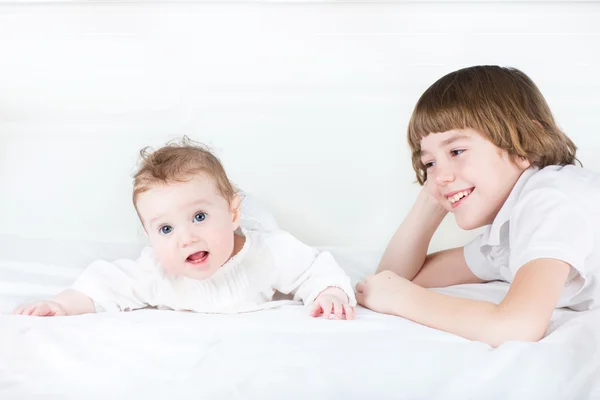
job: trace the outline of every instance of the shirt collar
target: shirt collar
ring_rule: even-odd
[[[515,184],[509,195],[491,225],[487,225],[484,230],[481,242],[481,246],[495,246],[500,244],[500,232],[502,228],[510,219],[513,207],[519,198],[525,185],[534,174],[540,170],[536,167],[530,167],[523,172]]]

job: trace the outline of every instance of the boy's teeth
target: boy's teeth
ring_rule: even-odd
[[[453,196],[448,198],[448,199],[451,203],[455,203],[456,202],[462,198],[467,196],[470,193],[467,191],[464,191],[457,193]]]

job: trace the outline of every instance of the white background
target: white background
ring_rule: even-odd
[[[224,3],[96,2],[33,3],[0,1],[0,234],[32,238],[77,239],[110,242],[134,242],[140,239],[140,227],[131,203],[131,178],[140,147],[157,145],[184,134],[213,146],[236,184],[257,197],[274,213],[282,226],[309,244],[383,248],[418,193],[405,136],[408,119],[418,97],[436,79],[457,68],[477,64],[499,64],[521,68],[540,86],[561,126],[580,148],[579,155],[585,166],[600,172],[600,135],[597,118],[600,112],[600,3],[588,2],[358,2],[254,2]],[[460,231],[450,216],[435,236],[432,249],[464,244],[474,233]]]

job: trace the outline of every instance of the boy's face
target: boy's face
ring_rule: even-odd
[[[239,224],[239,196],[235,196],[231,204],[220,195],[212,179],[204,175],[195,175],[188,182],[173,182],[166,185],[158,185],[139,195],[136,205],[144,227],[158,259],[167,273],[197,279],[205,279],[213,275],[239,249],[234,249],[234,232]]]
[[[421,161],[427,168],[427,180],[426,185],[430,191],[450,212],[454,213],[458,225],[463,229],[468,230],[491,224],[503,205],[522,172],[530,166],[529,161],[519,159],[513,162],[509,154],[497,147],[482,134],[472,129],[452,130],[440,133],[430,134],[421,140]]]

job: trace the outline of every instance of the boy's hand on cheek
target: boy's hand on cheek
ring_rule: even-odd
[[[426,181],[424,186],[421,190],[418,201],[422,202],[428,206],[440,211],[440,212],[448,213],[442,202],[445,201],[440,195],[438,188],[430,181]]]
[[[388,314],[395,314],[395,308],[399,301],[403,301],[402,296],[405,295],[405,289],[412,283],[390,271],[383,271],[375,275],[369,275],[356,285],[356,297],[359,304],[376,312]]]
[[[355,311],[354,307],[350,306],[348,296],[341,289],[334,287],[329,287],[321,292],[314,301],[310,316],[317,317],[323,314],[324,317],[328,319],[333,315],[335,319],[343,319],[344,315],[347,320],[353,319],[355,315]]]

